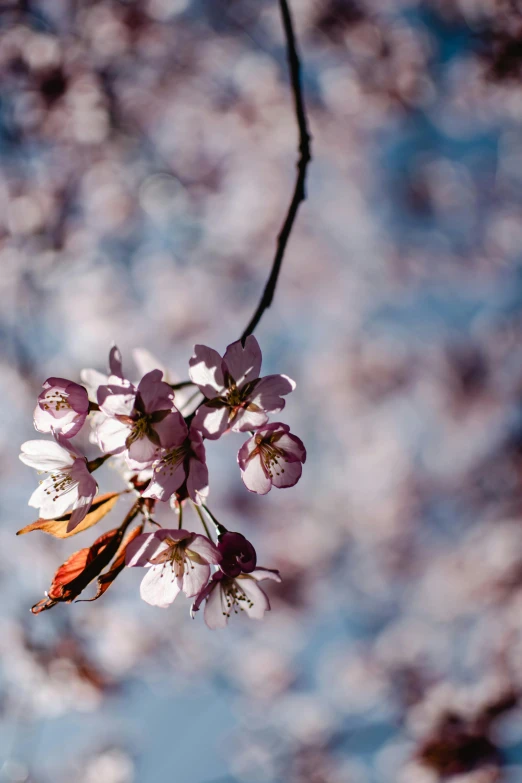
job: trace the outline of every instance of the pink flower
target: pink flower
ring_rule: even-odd
[[[89,471],[86,459],[69,441],[59,434],[54,434],[55,441],[46,441],[34,440],[25,442],[22,446],[21,461],[41,472],[46,472],[50,474],[31,495],[28,505],[40,509],[40,517],[47,519],[55,519],[64,515],[69,509],[73,509],[66,531],[71,532],[85,517],[97,492],[97,484]]]
[[[210,573],[210,565],[219,563],[221,556],[214,544],[204,536],[184,530],[159,529],[153,533],[139,535],[126,549],[126,564],[130,567],[145,567],[149,569],[141,583],[140,594],[143,600],[152,605],[166,608],[172,603],[181,590],[188,598],[197,595],[208,581]]]
[[[189,363],[189,374],[192,381],[197,385],[208,401],[197,410],[193,423],[208,439],[216,439],[229,429],[236,431],[245,431],[259,428],[268,422],[267,413],[282,411],[286,402],[281,398],[295,388],[295,382],[284,375],[271,375],[260,378],[261,360],[261,352],[256,338],[251,335],[247,337],[244,348],[239,340],[228,346],[223,358],[214,350],[202,345],[196,345],[194,354]]]
[[[126,451],[127,461],[132,468],[150,465],[159,455],[163,446],[167,444],[179,428],[181,416],[173,405],[174,393],[169,384],[162,382],[162,370],[153,370],[144,376],[136,389],[129,381],[111,376],[108,385],[103,385],[98,388],[98,403],[102,412],[106,417],[97,427],[97,438],[100,448],[106,453],[119,453]]]
[[[85,421],[89,411],[89,403],[87,391],[84,387],[74,382],[61,378],[51,377],[44,382],[43,389],[38,398],[38,403],[34,412],[34,425],[37,431],[44,433],[49,433],[53,430],[66,438],[71,438],[79,432]]]
[[[238,461],[245,486],[251,491],[260,494],[265,494],[269,492],[272,486],[283,488],[294,486],[302,475],[302,465],[306,460],[306,450],[301,440],[290,432],[290,428],[283,423],[275,422],[258,431],[248,440],[244,443],[238,453]]]
[[[262,619],[266,611],[270,610],[269,600],[265,592],[259,587],[258,582],[265,579],[271,579],[280,583],[281,579],[278,571],[263,568],[259,568],[248,574],[241,574],[235,578],[227,576],[221,570],[214,573],[210,581],[198,594],[191,608],[191,616],[199,610],[201,603],[205,600],[204,618],[207,625],[211,630],[225,627],[232,612],[237,613],[244,610],[251,619]]]
[[[252,544],[240,533],[227,531],[219,536],[218,545],[218,549],[222,557],[220,564],[220,568],[226,576],[235,577],[242,573],[251,573],[256,569],[257,557],[256,552]]]
[[[182,495],[188,496],[199,506],[208,495],[208,470],[205,459],[205,450],[201,433],[193,428],[189,429],[179,413],[176,425],[171,428],[164,444],[165,448],[160,458],[154,463],[152,481],[143,493],[143,497],[148,497],[165,502],[186,482],[186,492],[181,492]]]

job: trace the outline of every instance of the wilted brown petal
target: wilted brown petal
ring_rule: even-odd
[[[31,610],[35,614],[50,608],[59,602],[70,602],[80,595],[85,588],[109,563],[118,552],[126,529],[139,512],[140,506],[137,502],[129,512],[120,527],[109,531],[98,538],[91,547],[80,550],[72,555],[56,572],[46,598],[34,605]]]
[[[79,599],[85,601],[92,601],[96,600],[104,594],[125,566],[125,557],[127,546],[139,535],[143,532],[144,525],[142,524],[134,528],[129,535],[120,546],[110,569],[106,572],[98,577],[98,588],[96,593],[91,599]]]
[[[50,520],[41,518],[19,530],[16,535],[22,535],[35,530],[40,530],[53,536],[62,539],[67,538],[85,530],[95,525],[107,514],[112,510],[122,492],[112,492],[98,496],[93,503],[89,512],[83,520],[71,531],[67,533],[67,526],[71,516],[72,511],[56,519]]]

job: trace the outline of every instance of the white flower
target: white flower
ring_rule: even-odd
[[[70,508],[74,509],[67,527],[67,532],[73,530],[85,517],[97,492],[97,483],[89,471],[86,458],[67,440],[54,432],[55,441],[34,440],[25,442],[22,446],[21,461],[41,472],[50,473],[49,477],[42,481],[29,500],[29,505],[40,509],[40,517],[47,519],[55,519],[64,515]]]

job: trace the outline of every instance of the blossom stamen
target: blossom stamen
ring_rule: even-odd
[[[62,409],[73,409],[67,398],[63,393],[57,392],[49,392],[44,396],[45,402],[41,403],[40,406],[44,411],[53,410],[58,413]]]

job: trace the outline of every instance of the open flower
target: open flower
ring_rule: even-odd
[[[161,456],[153,465],[153,475],[150,484],[143,493],[143,497],[148,497],[165,502],[186,482],[186,492],[181,493],[189,497],[199,506],[208,495],[208,470],[205,459],[205,450],[201,433],[192,427],[188,430],[187,426],[181,415],[177,414],[178,418],[167,434]]]
[[[43,389],[38,398],[38,403],[34,412],[34,425],[36,430],[42,433],[49,433],[53,430],[66,438],[71,438],[79,432],[85,421],[89,411],[89,401],[87,391],[83,386],[69,380],[55,377],[51,377],[44,382]]]
[[[189,363],[189,376],[208,400],[198,409],[192,425],[201,430],[206,438],[215,439],[229,429],[236,431],[244,431],[256,429],[264,425],[268,420],[267,413],[281,411],[286,404],[281,395],[286,395],[295,388],[295,382],[284,375],[271,375],[260,378],[261,360],[261,350],[255,337],[251,335],[246,338],[244,348],[240,339],[228,346],[223,358],[214,350],[206,346],[196,344],[194,353]]]
[[[204,536],[184,530],[159,529],[153,533],[139,535],[126,549],[126,564],[130,567],[145,567],[149,569],[141,582],[140,593],[143,600],[152,605],[167,608],[181,591],[188,597],[196,596],[208,581],[210,573],[210,565],[219,563],[221,556],[214,544]]]
[[[204,619],[210,629],[222,628],[226,626],[231,613],[238,613],[243,611],[252,619],[262,619],[266,611],[270,611],[270,603],[266,594],[257,583],[268,578],[280,583],[281,579],[278,571],[263,568],[259,568],[249,573],[240,575],[234,578],[228,576],[222,571],[215,572],[207,585],[199,592],[191,608],[191,616],[198,610],[205,599]]]
[[[120,453],[125,451],[129,465],[133,467],[150,465],[159,456],[162,446],[168,443],[172,433],[178,429],[180,414],[173,408],[174,393],[168,384],[162,381],[162,370],[153,370],[144,376],[136,389],[131,383],[123,379],[108,379],[118,381],[98,388],[98,403],[102,412],[106,418],[98,425],[96,433],[99,446],[106,453]]]
[[[38,471],[50,473],[49,477],[42,481],[29,500],[29,505],[40,509],[40,517],[47,519],[54,519],[63,516],[69,509],[73,509],[66,531],[71,532],[84,518],[88,512],[97,491],[97,483],[89,471],[86,459],[69,441],[56,433],[54,441],[33,440],[25,442],[22,446],[21,461]]]
[[[251,573],[256,569],[257,557],[255,549],[251,543],[240,533],[227,531],[219,536],[218,545],[218,549],[222,557],[220,564],[220,568],[226,576],[235,577],[242,573]]]
[[[269,492],[272,486],[283,488],[294,486],[302,475],[302,465],[306,460],[306,450],[301,440],[290,432],[288,425],[276,421],[259,430],[248,440],[244,443],[238,453],[238,461],[245,486],[251,491],[260,494],[265,494]]]

